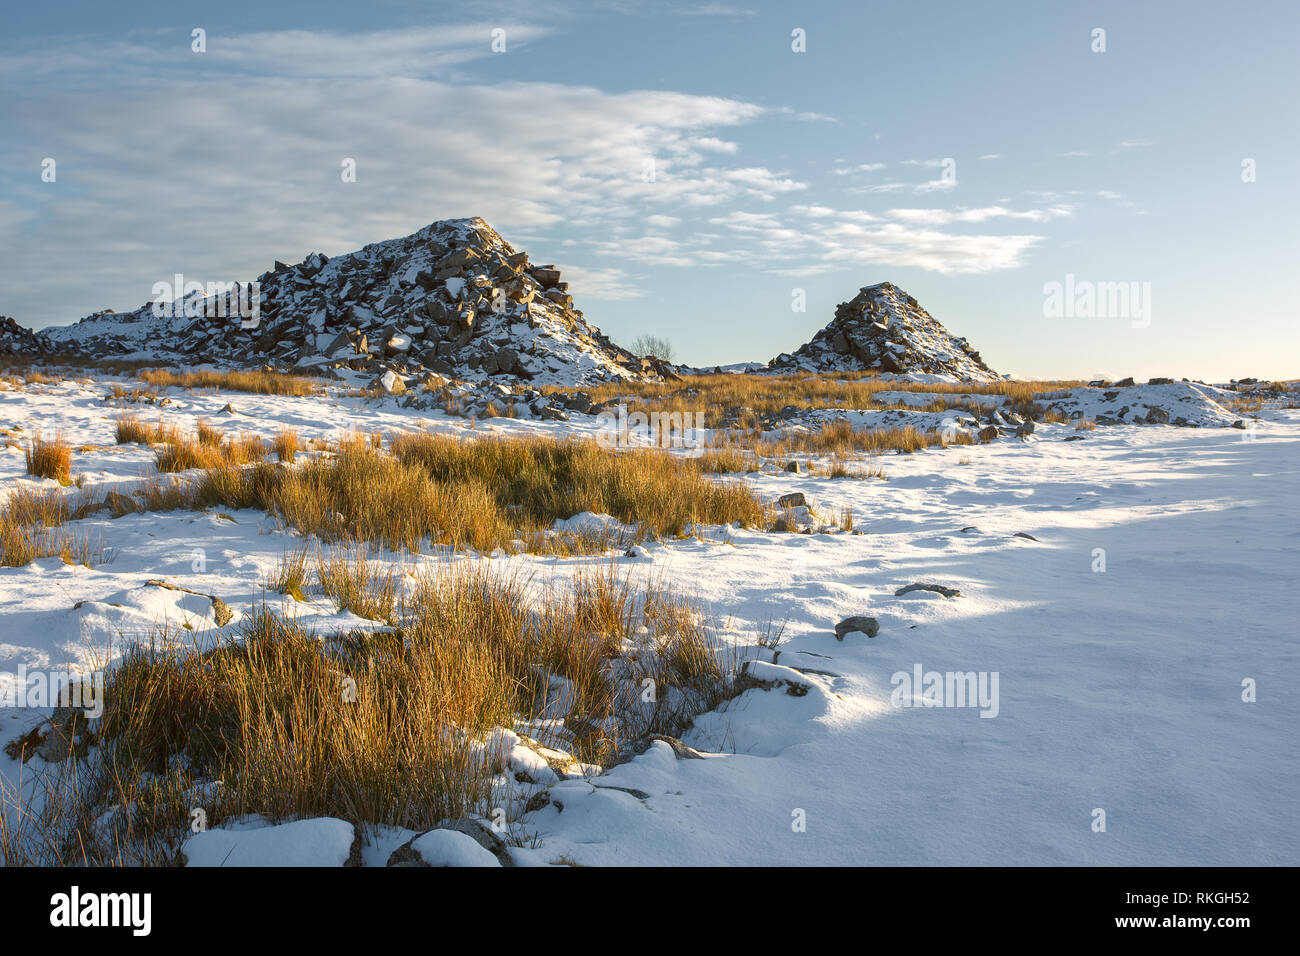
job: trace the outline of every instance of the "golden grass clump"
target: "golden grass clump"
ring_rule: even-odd
[[[401,569],[380,561],[371,561],[364,549],[351,550],[338,548],[330,550],[328,557],[318,557],[316,573],[321,591],[335,601],[340,610],[349,610],[360,617],[391,623],[400,588]]]
[[[160,474],[195,469],[211,470],[256,463],[263,461],[266,453],[266,443],[259,437],[249,433],[227,436],[216,444],[211,444],[212,433],[210,429],[207,442],[200,437],[190,438],[177,437],[175,441],[160,448],[155,452],[155,468]]]
[[[209,423],[206,419],[201,418],[196,421],[196,436],[200,445],[207,447],[219,447],[224,439],[223,432]]]
[[[780,458],[793,452],[845,456],[856,454],[880,454],[886,451],[912,453],[926,448],[969,444],[973,441],[967,432],[959,431],[947,438],[939,431],[921,431],[910,425],[902,428],[855,430],[847,420],[840,419],[823,425],[816,431],[790,434],[776,440],[758,440],[755,444],[755,452],[766,457]]]
[[[303,397],[312,395],[322,387],[320,383],[308,378],[269,371],[203,371],[179,373],[168,369],[147,369],[138,372],[138,378],[154,387],[209,388],[269,395],[283,395]]]
[[[0,567],[21,567],[35,560],[48,557],[60,557],[65,563],[91,565],[100,552],[86,536],[74,534],[61,527],[73,517],[72,498],[61,492],[14,486],[0,508]]]
[[[55,480],[65,486],[72,484],[71,469],[72,448],[61,434],[52,439],[45,439],[38,430],[33,435],[25,452],[26,473],[33,476]]]
[[[641,449],[612,454],[593,441],[559,441],[543,438],[490,439],[466,442],[444,435],[402,434],[391,439],[392,452],[401,462],[418,466],[440,484],[475,485],[487,489],[501,511],[523,518],[539,531],[556,521],[585,511],[610,514],[624,523],[637,526],[646,534],[658,536],[682,534],[690,524],[763,524],[768,512],[750,490],[740,483],[710,480],[697,460]]]
[[[177,443],[183,440],[179,431],[174,425],[167,424],[160,418],[151,426],[144,423],[133,413],[128,412],[118,416],[115,422],[116,442],[120,444],[132,443],[151,444]]]
[[[245,618],[241,640],[192,651],[167,634],[130,652],[106,677],[103,716],[90,728],[97,760],[80,762],[82,779],[58,778],[39,810],[0,814],[0,850],[6,864],[173,863],[190,830],[193,807],[203,807],[210,827],[254,812],[275,821],[334,815],[361,827],[379,824],[424,830],[446,819],[493,812],[491,778],[503,769],[503,755],[484,745],[492,729],[542,717],[562,722],[565,749],[579,760],[609,762],[650,733],[679,735],[692,718],[744,687],[697,609],[655,585],[632,583],[612,567],[587,570],[584,578],[537,593],[525,580],[463,562],[426,573],[394,611],[397,627],[324,637],[260,608]],[[515,829],[524,807],[516,802],[507,807],[508,839],[523,839]],[[220,788],[197,785],[222,780]]]
[[[281,428],[276,433],[271,443],[271,449],[276,454],[278,462],[293,463],[297,452],[301,447],[299,437],[296,431],[290,428]]]

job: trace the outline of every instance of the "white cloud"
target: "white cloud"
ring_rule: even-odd
[[[822,245],[826,257],[834,261],[920,268],[947,274],[981,273],[1017,267],[1022,264],[1025,253],[1044,237],[1032,235],[960,235],[894,223],[868,226],[849,222],[841,222],[814,230],[813,238]]]
[[[980,272],[1015,267],[1042,236],[965,235],[958,228],[998,219],[1043,222],[1067,213],[1062,202],[1020,212],[1003,205],[969,209],[839,210],[787,170],[768,168],[725,135],[746,123],[800,115],[732,99],[647,90],[616,93],[548,82],[468,82],[454,66],[490,54],[483,26],[343,35],[302,31],[209,37],[209,58],[163,46],[52,44],[58,71],[14,78],[15,60],[0,56],[6,91],[0,110],[7,143],[34,143],[60,163],[58,183],[18,186],[0,204],[0,254],[7,266],[0,288],[6,310],[27,323],[68,322],[98,307],[131,308],[148,299],[154,281],[180,271],[199,279],[252,279],[278,258],[292,262],[313,250],[336,254],[414,231],[435,219],[481,215],[519,245],[545,257],[561,251],[578,296],[610,300],[641,297],[636,267],[716,267],[741,260],[772,273],[810,275],[850,263],[910,265],[942,272]],[[930,186],[888,182],[850,187],[843,192],[873,196]],[[547,34],[536,28],[507,26],[508,44],[533,42]],[[841,164],[843,175],[878,172],[885,163]],[[357,161],[357,182],[344,184],[338,175],[345,157]],[[933,167],[943,160],[913,160],[908,165]]]
[[[882,162],[876,162],[847,167],[841,167],[832,169],[832,173],[840,176],[877,171],[886,168],[886,164]]]
[[[619,301],[643,297],[645,293],[622,268],[590,268],[565,264],[558,265],[572,291],[580,301],[593,300]]]
[[[990,219],[1005,218],[1042,222],[1072,214],[1072,208],[1063,204],[1045,209],[1017,211],[1000,206],[959,209],[915,208],[900,208],[887,210],[886,216],[911,223],[930,225],[945,225],[957,223],[981,223]]]
[[[817,218],[829,216],[835,214],[836,210],[828,206],[816,205],[795,205],[790,207],[789,211],[797,215],[800,215]]]
[[[720,206],[743,199],[769,200],[807,187],[786,174],[749,162],[738,166],[694,163],[701,150],[723,156],[736,150],[715,131],[759,119],[764,108],[737,100],[655,91],[615,93],[551,83],[509,82],[478,85],[403,75],[374,75],[386,57],[398,68],[432,41],[426,31],[408,38],[386,33],[345,38],[324,35],[321,49],[350,66],[324,64],[317,75],[264,76],[233,71],[218,81],[161,56],[160,80],[144,81],[129,69],[117,73],[101,48],[60,48],[63,65],[81,63],[80,72],[47,82],[9,82],[0,111],[8,142],[36,143],[59,163],[58,182],[20,188],[0,206],[0,254],[22,283],[4,282],[5,310],[31,323],[68,322],[98,307],[132,308],[148,299],[154,280],[177,271],[226,279],[256,277],[276,258],[292,260],[316,249],[333,255],[414,231],[436,219],[479,214],[514,238],[563,223],[568,237],[661,214],[656,228],[672,228],[679,208]],[[208,39],[211,53],[269,65],[273,53],[285,55],[292,70],[306,66],[309,33]],[[357,182],[340,181],[343,159],[356,160]],[[643,256],[686,260],[660,248]],[[656,161],[653,182],[642,176],[648,158]],[[89,72],[99,87],[92,96],[83,87]],[[467,36],[455,31],[444,36],[460,44]]]
[[[956,179],[941,179],[931,180],[916,185],[912,188],[914,193],[925,193],[939,191],[948,191],[954,189],[957,184]]]
[[[709,219],[710,224],[721,225],[736,231],[749,232],[756,232],[778,227],[779,223],[774,214],[760,213],[751,213],[740,211],[735,211],[724,216]]]

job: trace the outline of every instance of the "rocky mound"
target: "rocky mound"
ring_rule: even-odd
[[[378,381],[388,370],[403,375],[431,372],[459,380],[528,380],[536,384],[583,384],[619,378],[652,377],[661,371],[654,361],[634,358],[585,321],[558,269],[551,265],[534,265],[480,218],[439,221],[407,237],[371,244],[356,252],[332,258],[317,253],[292,266],[280,262],[257,279],[260,302],[258,324],[250,328],[247,287],[210,295],[195,292],[174,305],[179,317],[159,317],[151,302],[130,313],[98,312],[73,325],[46,330],[58,350],[92,356],[153,360],[172,365],[214,364],[236,366],[268,365],[311,372],[357,372]]]
[[[862,288],[857,296],[837,307],[834,320],[793,354],[784,353],[768,363],[769,370],[782,372],[801,371],[832,372],[874,370],[902,374],[924,374],[947,380],[986,381],[998,378],[965,339],[953,336],[912,297],[889,281]]]
[[[45,336],[24,327],[8,316],[0,316],[0,355],[25,355],[36,356],[50,351],[52,345]]]

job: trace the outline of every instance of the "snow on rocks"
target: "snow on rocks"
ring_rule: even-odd
[[[254,817],[237,823],[205,830],[189,838],[181,849],[186,865],[193,867],[335,867],[360,865],[360,840],[352,824],[342,820],[326,817],[298,820],[278,825],[268,825],[262,818]]]
[[[98,312],[74,324],[48,329],[40,336],[0,325],[0,352],[8,339],[23,339],[25,352],[52,350],[92,357],[117,357],[185,366],[206,363],[240,366],[265,364],[335,376],[357,369],[376,379],[389,370],[408,375],[428,370],[454,379],[481,380],[500,378],[564,385],[659,376],[668,370],[630,355],[585,321],[555,266],[533,266],[481,218],[438,221],[409,236],[371,244],[358,251],[332,258],[316,253],[293,267],[282,263],[257,278],[259,304],[256,324],[246,324],[236,293],[193,294],[171,306],[180,315],[157,315],[152,301],[129,313]]]
[[[422,834],[396,850],[389,858],[387,866],[464,867],[498,867],[502,864],[495,855],[470,836],[457,830],[449,829],[433,829]]]
[[[853,299],[838,306],[833,321],[792,354],[783,354],[769,362],[768,369],[774,372],[809,371],[828,372],[876,369],[884,372],[932,375],[943,381],[991,381],[998,378],[965,339],[953,336],[908,294],[888,281],[862,288]]]
[[[1139,424],[1166,424],[1189,427],[1230,427],[1238,417],[1222,405],[1219,401],[1235,396],[1229,391],[1200,383],[1167,381],[1161,384],[1125,385],[1075,388],[1062,396],[1040,400],[1047,411],[1062,414],[1071,419],[1089,419],[1100,425]]]
[[[0,355],[15,355],[38,356],[52,350],[52,344],[44,334],[33,331],[19,324],[11,317],[0,315]]]
[[[630,542],[636,533],[636,527],[625,524],[612,516],[604,513],[599,513],[583,512],[566,519],[556,519],[551,529],[553,533],[562,534],[566,533],[594,539],[615,542],[625,541]]]

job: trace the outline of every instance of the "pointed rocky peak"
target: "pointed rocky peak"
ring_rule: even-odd
[[[378,377],[390,369],[404,375],[433,372],[448,378],[475,380],[525,380],[538,384],[575,385],[658,374],[587,323],[559,269],[551,264],[534,264],[480,217],[439,221],[405,237],[370,244],[353,253],[331,257],[315,252],[293,266],[280,261],[257,279],[257,315],[247,314],[245,288],[185,296],[167,316],[158,316],[151,302],[129,314],[100,313],[50,333],[61,348],[95,354],[122,355],[176,363],[263,364],[350,377],[348,371]]]
[[[832,372],[873,370],[901,374],[944,376],[956,380],[987,381],[998,377],[964,338],[956,337],[919,305],[916,299],[888,281],[862,288],[854,298],[837,306],[834,320],[794,353],[784,353],[771,361],[768,370]]]

